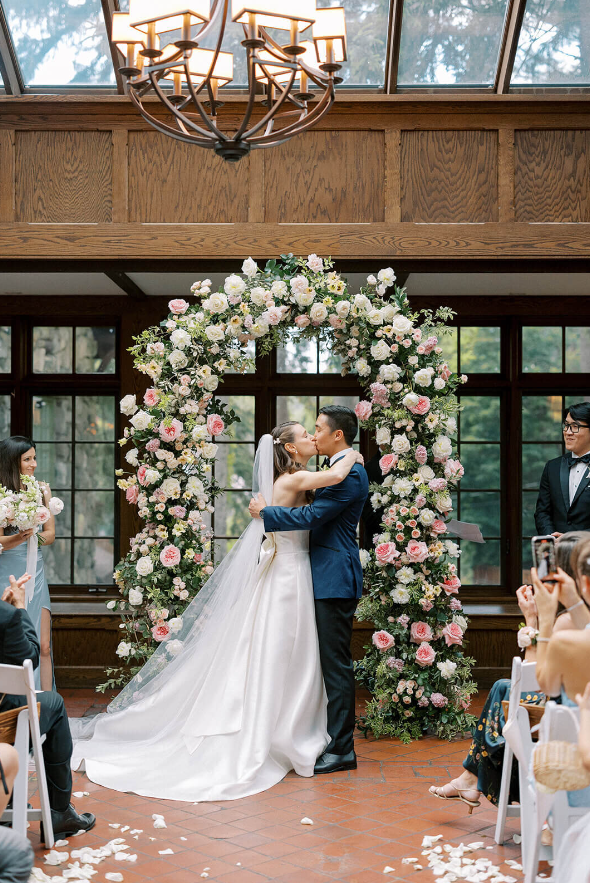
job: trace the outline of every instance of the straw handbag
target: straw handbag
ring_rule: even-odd
[[[584,767],[577,743],[569,741],[550,740],[540,742],[534,749],[532,760],[533,773],[539,790],[550,793],[561,790],[570,791],[580,790],[590,786],[590,771]],[[579,733],[579,721],[569,708],[570,713]]]
[[[16,731],[18,716],[28,706],[24,706],[8,710],[0,713],[0,743],[14,744],[16,737]],[[37,703],[37,714],[40,715],[40,703]],[[0,705],[4,698],[5,694],[0,697]]]

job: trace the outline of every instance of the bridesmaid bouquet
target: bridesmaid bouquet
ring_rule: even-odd
[[[42,489],[38,481],[32,476],[21,476],[21,482],[24,489],[17,493],[12,492],[3,487],[0,488],[0,526],[4,528],[8,526],[14,527],[21,531],[38,528],[47,522],[51,516],[59,514],[64,508],[63,501],[55,496],[50,499],[47,506],[44,505]],[[38,540],[40,544],[44,541],[39,535]]]

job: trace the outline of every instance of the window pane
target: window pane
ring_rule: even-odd
[[[4,7],[24,79],[27,85],[102,85],[115,84],[114,74],[100,0],[54,0],[50,3],[45,0],[5,0]]]
[[[42,552],[46,577],[49,585],[71,585],[71,540],[67,539],[56,539],[52,545],[43,547]]]
[[[500,552],[500,540],[488,540],[485,544],[461,541],[461,554],[459,562],[461,582],[465,585],[498,585],[501,581]]]
[[[523,584],[531,584],[532,553],[531,542],[531,537],[522,537],[522,578]]]
[[[354,410],[359,401],[359,396],[336,396],[332,395],[330,396],[320,396],[319,401],[319,408],[321,408],[330,405],[339,405],[347,407]],[[359,438],[358,430],[355,439],[357,442]],[[311,428],[313,429],[315,425],[315,417]]]
[[[255,448],[254,444],[219,444],[215,462],[215,480],[223,487],[238,490],[251,489]]]
[[[347,33],[347,49],[348,61],[344,63],[337,75],[342,76],[346,85],[374,85],[383,86],[384,75],[389,4],[388,0],[377,0],[369,3],[356,0],[331,0],[320,6],[343,6],[345,10]]]
[[[439,341],[443,351],[443,355],[451,371],[458,372],[458,359],[457,355],[458,349],[458,329],[455,327],[450,327],[445,330],[441,336]]]
[[[552,396],[522,396],[522,431],[523,441],[559,441],[562,437],[562,397],[558,395]]]
[[[327,341],[319,341],[319,372],[323,374],[340,374],[342,367],[342,360],[341,356],[332,353]]]
[[[309,433],[313,433],[317,414],[316,396],[277,396],[277,425],[290,421],[296,421],[305,427]]]
[[[484,537],[500,537],[500,493],[467,492],[463,491],[460,493],[461,513],[461,520],[477,524]]]
[[[4,438],[10,435],[11,417],[11,397],[8,395],[0,395],[0,438]]]
[[[74,581],[76,585],[87,585],[91,586],[102,585],[112,585],[113,581],[112,577],[114,566],[114,543],[112,539],[97,539],[75,540],[74,555]]]
[[[566,327],[566,372],[579,373],[590,373],[590,327]]]
[[[33,330],[33,372],[40,374],[71,374],[73,369],[73,330],[69,327],[51,327],[35,326]]]
[[[249,341],[245,348],[245,352],[251,359],[255,359],[255,341]],[[249,374],[255,373],[255,367],[254,365],[243,373]],[[223,373],[228,374],[233,374],[233,375],[242,373],[234,370],[227,370]]]
[[[511,82],[515,84],[574,84],[578,85],[590,83],[590,48],[587,37],[590,32],[590,7],[585,0],[528,0],[517,50]]]
[[[290,330],[283,346],[279,346],[276,351],[277,355],[277,373],[313,374],[317,373],[318,351],[317,339],[299,339],[299,332],[295,330]]]
[[[80,537],[112,537],[114,533],[114,493],[110,491],[86,491],[75,494],[75,536]]]
[[[0,373],[11,373],[11,326],[0,326]]]
[[[560,373],[562,369],[562,329],[558,326],[539,327],[525,326],[522,330],[522,369],[524,373]]]
[[[77,444],[75,454],[76,458],[75,479],[75,487],[87,489],[112,489],[114,482],[114,445],[108,444]]]
[[[76,430],[75,437],[76,441],[107,441],[114,440],[115,418],[115,399],[111,396],[76,396]]]
[[[586,402],[590,402],[590,396],[577,393],[576,395],[564,397],[564,408],[568,408],[577,403]]]
[[[506,0],[480,0],[475,4],[468,4],[459,0],[447,0],[443,3],[426,3],[422,0],[404,0],[398,82],[403,85],[447,84],[476,85],[491,85],[494,81],[506,8]]]
[[[70,537],[72,532],[72,494],[67,491],[61,491],[57,494],[64,504],[64,508],[60,514],[55,519],[56,537]]]
[[[545,465],[548,460],[561,456],[562,452],[562,446],[558,444],[525,444],[522,448],[522,485],[523,489],[538,489],[542,473]]]
[[[255,435],[255,396],[236,396],[219,396],[219,400],[236,413],[241,421],[232,425],[229,429],[228,433],[224,433],[220,438],[225,439],[231,438],[242,441],[254,441]]]
[[[35,441],[70,441],[72,429],[72,398],[68,396],[47,396],[33,396],[33,436]]]
[[[461,355],[460,353],[461,372],[466,374],[481,373],[500,373],[500,327],[490,326],[465,326],[460,328]]]
[[[76,344],[76,373],[83,374],[114,374],[116,369],[116,337],[115,328],[101,326],[97,327],[79,327],[75,328]]]
[[[231,539],[225,539],[221,540],[215,539],[213,547],[213,552],[214,564],[218,565],[220,562],[227,554],[236,542],[238,538]]]
[[[38,478],[49,483],[53,491],[71,489],[71,445],[66,443],[51,444],[37,443],[36,456],[38,465],[37,472]]]
[[[536,535],[537,531],[535,525],[534,515],[538,494],[538,490],[533,491],[524,491],[522,495],[522,533],[531,536]]]
[[[459,415],[460,437],[461,441],[500,441],[500,398],[496,396],[460,396],[460,402],[462,409]]]
[[[250,492],[236,492],[224,493],[215,500],[214,527],[216,536],[239,536],[244,531],[251,521],[248,511],[248,507],[251,497]]]
[[[461,481],[460,486],[461,490],[468,489],[487,489],[492,490],[500,488],[500,446],[489,444],[463,444],[460,450],[460,459],[465,471],[464,476]]]

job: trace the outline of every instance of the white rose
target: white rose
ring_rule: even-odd
[[[222,327],[217,325],[210,325],[205,328],[205,334],[211,342],[217,342],[223,340],[224,336],[224,331]]]
[[[397,573],[397,578],[399,582],[406,585],[413,581],[415,577],[414,571],[409,566],[403,566]]]
[[[316,292],[313,288],[307,287],[305,290],[296,292],[295,296],[295,300],[299,307],[303,307],[311,305],[314,301]]]
[[[226,295],[220,292],[211,294],[203,306],[211,312],[216,313],[221,313],[226,311],[229,307],[228,300]]]
[[[150,425],[152,421],[152,417],[146,412],[140,409],[133,417],[131,417],[130,421],[134,428],[140,431],[146,430]]]
[[[204,495],[204,487],[203,483],[200,479],[195,476],[189,476],[187,483],[187,489],[192,496],[200,496]]]
[[[382,361],[390,357],[390,348],[386,341],[381,340],[371,345],[371,353],[372,357],[378,360]]]
[[[124,658],[129,656],[131,652],[132,648],[132,644],[124,641],[121,641],[116,649],[116,653],[120,658]]]
[[[457,543],[450,540],[446,540],[445,545],[447,549],[448,554],[452,557],[458,558],[460,556],[461,552],[460,548]]]
[[[437,666],[440,672],[442,677],[446,679],[450,679],[454,674],[458,664],[449,660],[444,661],[438,661]]]
[[[433,384],[435,389],[437,390],[441,390],[446,386],[445,382],[442,377],[436,377],[434,380]]]
[[[174,478],[167,478],[161,483],[160,490],[165,494],[167,498],[176,499],[180,496],[181,488],[180,484],[178,480]]]
[[[361,294],[356,294],[354,300],[354,305],[360,313],[364,312],[367,313],[372,309],[372,305],[370,300],[365,295]]]
[[[211,442],[203,444],[202,449],[202,455],[207,459],[212,459],[215,457],[217,450],[217,445]]]
[[[393,482],[392,489],[395,494],[399,496],[406,496],[411,493],[413,489],[413,485],[411,481],[406,478],[400,477]]]
[[[242,271],[248,278],[252,278],[258,271],[258,267],[256,262],[250,257],[243,261],[242,267]]]
[[[428,526],[432,525],[436,518],[436,514],[432,510],[428,509],[423,509],[418,517],[418,521],[423,525],[428,527]]]
[[[452,444],[451,439],[444,435],[440,435],[435,440],[432,446],[432,452],[435,458],[441,458],[439,459],[448,458],[452,453]]]
[[[388,303],[383,307],[381,309],[383,319],[385,323],[390,323],[394,317],[399,311],[398,307],[392,303]]]
[[[340,300],[335,306],[335,310],[337,314],[340,318],[345,319],[348,315],[350,311],[350,303],[345,300]]]
[[[181,617],[174,617],[168,621],[168,624],[171,634],[175,634],[179,632],[182,628],[183,622]]]
[[[425,387],[431,386],[432,378],[432,374],[430,370],[426,368],[418,370],[414,375],[414,382],[419,385]]]
[[[391,445],[395,453],[400,454],[407,453],[410,449],[410,443],[405,433],[400,435],[394,435],[392,440]]]
[[[416,406],[420,399],[420,397],[418,394],[410,392],[405,395],[402,402],[405,407],[409,409]]]
[[[255,305],[260,306],[265,305],[267,300],[269,299],[269,292],[264,288],[259,286],[254,288],[250,292],[250,296],[251,300]]]
[[[400,313],[391,322],[393,330],[395,335],[406,335],[413,327],[412,321]]]
[[[452,509],[452,501],[450,495],[444,495],[439,498],[436,507],[439,512],[444,514]]]
[[[378,273],[378,280],[386,286],[390,287],[395,283],[396,276],[392,268],[388,266],[388,268],[381,269]]]
[[[256,338],[263,336],[267,333],[269,329],[269,325],[260,318],[260,319],[253,323],[250,329],[250,333]]]
[[[418,467],[417,472],[425,483],[431,480],[435,477],[435,473],[426,463]]]
[[[286,284],[282,281],[278,280],[273,282],[270,290],[273,295],[277,297],[282,298],[286,295],[288,290]]]
[[[389,593],[395,603],[401,604],[405,604],[409,602],[410,598],[409,592],[405,586],[402,585],[398,586]]]
[[[133,449],[129,450],[125,456],[125,460],[131,465],[135,467],[138,465],[138,453],[137,449],[133,448]]]
[[[322,323],[327,317],[328,313],[326,306],[322,303],[316,303],[312,306],[309,314],[312,322]]]
[[[204,387],[206,391],[210,392],[214,392],[217,388],[219,384],[219,379],[216,375],[212,375],[205,378],[204,381]]]
[[[359,549],[359,556],[363,570],[370,563],[371,557],[370,553],[364,549]]]
[[[128,601],[131,605],[136,606],[141,605],[143,600],[143,593],[137,589],[133,588],[129,591]]]
[[[374,308],[369,311],[367,318],[369,322],[374,325],[379,325],[383,324],[383,316],[381,310]]]
[[[191,344],[191,338],[187,331],[183,329],[177,329],[173,331],[170,337],[171,341],[176,348],[182,350],[186,347]]]
[[[58,515],[63,511],[64,505],[63,501],[59,498],[53,497],[49,500],[48,507],[52,515]]]
[[[397,381],[392,384],[391,388],[394,393],[398,393],[399,392],[403,389],[403,385],[401,382]]]
[[[196,424],[192,431],[192,439],[197,442],[204,440],[208,437],[209,433],[205,424]]]
[[[370,285],[375,285],[377,281],[376,277],[374,275],[370,274],[367,278],[367,283]]]
[[[380,366],[379,372],[383,381],[389,382],[395,380],[400,376],[401,370],[397,365],[391,364],[384,365]]]
[[[179,370],[183,368],[187,365],[188,361],[186,355],[180,350],[174,350],[168,355],[168,360],[170,364],[174,370]]]
[[[384,426],[379,426],[376,431],[376,443],[379,445],[388,445],[391,440],[391,434],[389,428]]]
[[[136,396],[129,394],[124,397],[120,402],[120,412],[127,416],[131,416],[137,411]]]
[[[183,642],[177,639],[167,640],[165,645],[168,653],[173,656],[177,656],[181,651],[183,646]]]
[[[145,472],[143,481],[146,486],[152,484],[160,478],[160,474],[157,469],[152,468],[148,468]]]
[[[240,295],[246,290],[246,283],[238,275],[233,274],[226,278],[224,285],[224,290],[226,294],[231,295],[233,294]]]
[[[137,573],[141,576],[147,576],[152,573],[153,569],[153,564],[151,560],[147,555],[138,559],[136,563],[136,569]]]
[[[459,614],[455,614],[453,617],[453,622],[455,622],[462,630],[464,632],[467,630],[468,624],[467,620],[463,616]]]
[[[454,435],[457,431],[457,423],[455,417],[448,417],[446,421],[445,420],[447,432]]]
[[[355,363],[355,368],[360,376],[366,376],[370,375],[371,371],[370,367],[368,363],[364,358],[359,358]]]
[[[106,607],[107,605],[107,609],[114,609],[116,605],[116,600],[112,600],[108,602],[107,601]]]

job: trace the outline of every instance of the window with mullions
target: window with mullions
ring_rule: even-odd
[[[34,326],[33,331],[33,374],[77,374],[81,375],[102,374],[116,374],[116,329],[108,326],[89,327],[85,326],[72,327],[66,326]]]
[[[540,373],[590,373],[590,326],[552,326],[523,326],[522,331],[522,372],[527,374]]]
[[[335,395],[277,395],[276,402],[277,425],[284,422],[295,421],[304,426],[310,434],[314,433],[316,419],[320,408],[329,405],[341,405],[354,409],[359,401],[359,397],[352,395],[339,396]],[[320,458],[316,457],[309,464],[309,468],[316,469]],[[359,450],[359,437],[358,432],[353,445],[354,449]]]
[[[0,374],[11,374],[11,369],[12,336],[10,326],[0,326]]]
[[[448,328],[440,342],[446,359],[451,370],[464,374],[501,373],[501,328],[497,326],[476,326],[467,325]]]
[[[327,341],[316,339],[305,339],[300,337],[297,329],[289,330],[284,346],[277,347],[276,354],[276,373],[301,374],[340,374],[342,366],[342,361],[340,357],[332,353]]]

